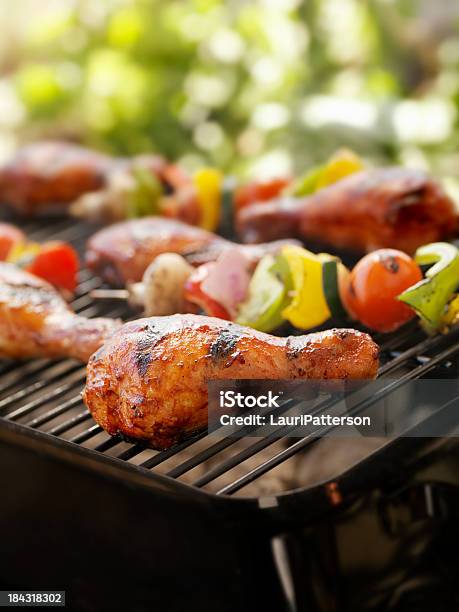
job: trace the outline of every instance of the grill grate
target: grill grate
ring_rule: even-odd
[[[285,470],[283,466],[302,457],[319,439],[310,437],[292,440],[280,440],[276,437],[236,439],[208,437],[204,432],[170,449],[160,452],[149,449],[140,444],[130,444],[109,436],[93,420],[80,398],[85,376],[85,368],[71,360],[60,361],[37,360],[26,363],[0,362],[0,417],[99,452],[222,495],[234,494],[242,489],[246,492],[257,483],[256,493],[300,486],[293,478],[294,468]],[[450,367],[452,358],[459,352],[459,334],[426,338],[416,324],[410,324],[396,334],[376,339],[380,341],[383,359],[379,377],[391,376],[390,382],[379,393],[378,397],[389,393],[409,380]],[[84,269],[80,274],[79,285],[72,306],[79,313],[89,317],[106,316],[127,318],[133,314],[118,301],[93,302],[88,292],[101,286],[101,282]],[[94,230],[91,226],[69,220],[58,220],[46,224],[36,221],[25,223],[24,229],[32,240],[60,239],[70,241],[82,253],[87,238]],[[361,410],[368,404],[369,400],[354,410]]]

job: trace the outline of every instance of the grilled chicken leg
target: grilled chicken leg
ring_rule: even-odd
[[[0,201],[11,206],[23,214],[32,214],[57,207],[62,208],[83,193],[98,189],[103,185],[111,161],[109,157],[69,143],[47,141],[28,145],[18,151],[14,158],[0,168]]]
[[[159,217],[145,217],[145,218],[121,222],[103,229],[90,237],[86,254],[86,264],[109,283],[115,286],[123,286],[128,283],[141,281],[146,268],[158,255],[168,252],[182,254],[193,266],[215,260],[223,250],[234,247],[234,243],[208,231],[175,220]],[[255,264],[265,253],[276,253],[287,241],[277,241],[268,244],[250,245],[240,245],[240,247]]]
[[[395,167],[363,171],[352,175],[308,197],[300,199],[282,198],[266,203],[258,203],[241,209],[237,217],[238,232],[245,242],[256,242],[292,236],[358,252],[370,251],[382,247],[397,248],[412,254],[419,246],[453,236],[458,230],[458,215],[453,203],[440,186],[421,171]]]
[[[84,399],[96,422],[112,435],[121,434],[129,439],[142,440],[157,448],[167,448],[191,432],[204,428],[207,423],[207,383],[209,379],[349,379],[371,378],[376,375],[378,360],[378,348],[368,335],[354,330],[334,330],[297,337],[279,338],[218,319],[194,315],[174,315],[169,317],[153,317],[127,323],[116,333],[91,357],[88,366]]]
[[[0,263],[0,357],[17,359],[36,357],[72,357],[86,363],[90,356],[120,324],[117,320],[103,318],[89,319],[76,315],[53,287],[44,281],[10,264]]]
[[[28,145],[19,150],[13,158],[0,168],[0,202],[7,204],[22,214],[31,215],[43,212],[65,212],[73,201],[84,194],[97,191],[107,187],[112,176],[128,168],[133,164],[138,164],[151,171],[162,182],[167,185],[169,181],[169,165],[162,157],[154,155],[144,155],[131,158],[114,158],[71,143],[55,141],[45,141]]]

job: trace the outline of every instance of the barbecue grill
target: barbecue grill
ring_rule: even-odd
[[[324,441],[317,438],[218,438],[202,433],[160,453],[107,435],[92,419],[80,398],[86,370],[74,361],[35,360],[25,363],[2,362],[0,366],[0,553],[0,587],[67,590],[67,608],[78,610],[293,610],[313,612],[350,611],[422,611],[459,609],[459,593],[457,585],[458,554],[454,545],[459,511],[459,445],[456,438],[406,437],[380,440],[364,448],[360,455],[313,479],[301,474]],[[379,376],[388,380],[379,393],[386,394],[416,378],[456,378],[459,366],[459,333],[427,338],[415,323],[392,335],[376,338],[382,346],[382,363]],[[33,240],[64,239],[81,249],[94,228],[71,220],[26,221],[23,228]],[[101,285],[99,280],[83,269],[73,306],[77,312],[90,316],[132,317],[126,305],[116,301],[93,302],[88,293]],[[453,397],[441,410],[456,411],[458,398]],[[327,439],[329,453],[341,443]]]

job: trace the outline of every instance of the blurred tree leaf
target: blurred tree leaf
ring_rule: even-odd
[[[17,73],[15,80],[19,96],[30,112],[32,117],[42,115],[49,115],[55,112],[60,105],[64,102],[66,97],[64,89],[58,78],[55,67],[51,65],[39,64],[24,64]]]
[[[459,177],[459,135],[457,111],[459,103],[459,48],[457,42],[459,5],[443,0],[278,0],[103,0],[65,0],[44,4],[40,19],[30,8],[31,0],[16,0],[10,11],[0,9],[3,78],[27,110],[20,127],[15,119],[10,129],[22,139],[64,135],[119,154],[156,150],[194,166],[199,163],[216,164],[226,171],[239,173],[301,171],[331,155],[337,148],[348,146],[379,163],[403,162],[420,164]]]

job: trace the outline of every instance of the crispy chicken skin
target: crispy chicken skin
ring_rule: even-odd
[[[173,252],[185,256],[189,263],[196,265],[215,260],[222,251],[235,245],[233,243],[209,231],[174,220],[160,217],[145,217],[145,218],[121,222],[103,229],[92,236],[89,240],[86,255],[86,264],[109,283],[115,286],[122,286],[127,283],[141,281],[144,272],[151,262],[159,255],[166,252]],[[276,253],[286,241],[279,241],[274,243],[255,245],[241,245],[242,249],[254,263],[268,252]]]
[[[458,215],[453,203],[443,190],[440,185],[421,171],[397,167],[358,172],[304,199],[279,199],[266,203],[258,203],[241,210],[237,217],[237,229],[244,242],[255,242],[293,236],[357,252],[364,252],[386,247],[397,248],[411,254],[421,245],[453,236],[458,230]]]
[[[131,160],[126,158],[114,158],[71,143],[56,141],[43,141],[28,145],[19,150],[13,158],[0,168],[0,202],[8,205],[21,214],[30,215],[51,212],[65,212],[73,201],[84,194],[100,190],[107,186],[111,175],[135,162],[152,171],[161,180],[167,181],[169,166],[162,157],[154,155],[144,155],[135,157]]]
[[[88,365],[84,399],[95,420],[111,435],[120,434],[129,439],[142,440],[156,448],[167,448],[189,434],[207,426],[207,382],[211,379],[355,379],[372,378],[376,375],[378,363],[378,348],[368,335],[354,330],[332,330],[303,336],[282,338],[272,336],[219,319],[195,315],[175,315],[168,317],[155,317],[142,319],[126,324],[106,342],[91,358]]]
[[[0,263],[0,358],[10,358],[17,359],[37,357],[70,357],[86,362],[90,356],[120,324],[117,320],[103,318],[89,319],[76,315],[52,286],[35,276],[19,269],[10,264]]]

